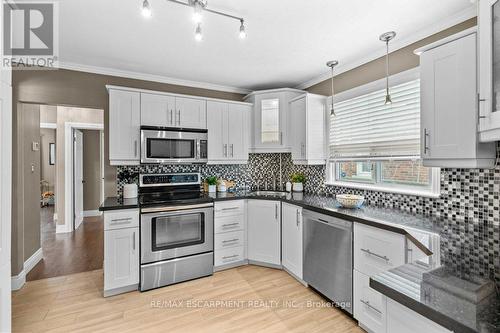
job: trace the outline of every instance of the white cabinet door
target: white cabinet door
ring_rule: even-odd
[[[207,128],[206,109],[206,100],[191,98],[176,97],[175,100],[176,105],[175,124],[174,126],[185,128],[205,129]]]
[[[104,250],[104,290],[106,291],[118,288],[127,287],[139,283],[139,228],[125,228],[105,231]]]
[[[369,285],[369,276],[359,272],[357,270],[353,270],[353,292],[354,316],[362,326],[367,328],[374,333],[386,333],[386,311],[387,302],[386,297],[373,289]]]
[[[481,114],[483,117],[480,121],[480,137],[481,141],[486,142],[496,141],[500,140],[500,20],[497,19],[500,17],[500,0],[480,0],[479,5],[478,25],[479,27],[479,65],[480,71],[479,75],[480,85],[480,100]]]
[[[139,164],[140,156],[139,152],[140,130],[140,94],[137,92],[133,92],[110,89],[109,92],[109,154],[111,165],[130,164]]]
[[[141,125],[146,126],[157,126],[170,127],[174,125],[175,98],[171,96],[153,94],[145,93],[141,93]]]
[[[306,98],[305,96],[290,103],[291,117],[291,126],[293,135],[291,140],[292,144],[291,151],[292,149],[292,160],[297,161],[306,160]]]
[[[248,200],[248,218],[247,222],[248,234],[248,259],[251,260],[268,264],[277,265],[281,265],[281,245],[280,238],[281,234],[280,219],[280,201],[256,200]]]
[[[303,232],[302,209],[301,207],[283,203],[282,206],[282,265],[298,278],[303,279]]]
[[[453,332],[432,321],[419,314],[395,301],[387,297],[387,333],[413,333],[417,332],[434,333],[451,333]]]
[[[425,165],[430,165],[425,161],[429,159],[448,159],[475,158],[476,153],[477,109],[476,104],[477,100],[476,75],[476,35],[472,34],[427,51],[421,55],[421,117],[422,143],[421,147]]]
[[[250,107],[245,105],[233,104],[228,104],[227,123],[228,124],[227,129],[228,159],[235,161],[244,161],[248,160],[248,139],[249,119]]]
[[[207,117],[208,139],[208,157],[209,161],[218,161],[225,160],[227,157],[228,146],[227,141],[227,111],[228,107],[227,103],[211,101],[207,101],[207,111],[208,119]]]

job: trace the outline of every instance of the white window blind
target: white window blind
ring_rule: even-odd
[[[402,157],[414,157],[420,155],[420,80],[416,79],[396,86],[391,87],[392,105],[384,105],[385,95],[385,89],[366,94],[336,103],[335,108],[336,116],[330,117],[330,135],[329,139],[330,159],[337,160],[355,158],[367,158],[376,159]]]

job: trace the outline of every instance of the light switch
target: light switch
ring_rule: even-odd
[[[35,151],[39,151],[39,142],[32,142],[32,150]]]
[[[35,171],[35,166],[32,162],[31,167],[31,172],[34,173]]]

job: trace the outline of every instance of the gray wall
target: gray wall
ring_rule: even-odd
[[[83,185],[83,207],[84,211],[97,210],[101,202],[100,197],[101,193],[100,188],[101,181],[100,154],[100,131],[96,130],[82,130],[83,134],[83,178],[85,182]]]
[[[56,169],[56,165],[49,165],[49,143],[56,143],[56,129],[50,129],[40,128],[40,146],[41,180],[46,180],[49,184],[49,191],[55,191]]]

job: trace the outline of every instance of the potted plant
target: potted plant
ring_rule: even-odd
[[[213,193],[217,191],[216,187],[217,187],[218,180],[216,176],[210,176],[206,178],[206,181],[208,185],[208,191],[209,193]]]
[[[305,177],[304,174],[300,173],[293,173],[291,177],[293,187],[293,191],[296,192],[302,192],[303,190],[303,182],[305,181]]]

